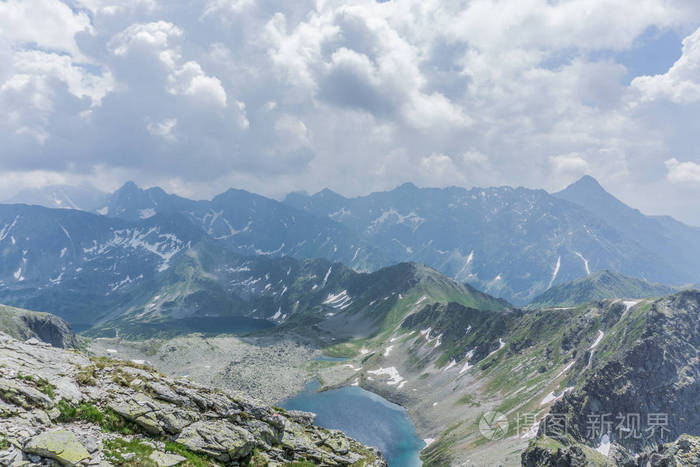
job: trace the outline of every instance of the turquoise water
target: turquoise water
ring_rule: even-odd
[[[365,444],[374,446],[380,449],[391,467],[420,467],[419,451],[426,445],[419,437],[412,422],[405,409],[359,387],[347,387],[318,393],[319,382],[313,381],[299,394],[281,404],[284,409],[309,411],[317,414],[316,424],[326,428],[341,430],[353,438]]]

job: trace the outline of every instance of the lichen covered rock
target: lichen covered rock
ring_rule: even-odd
[[[327,430],[313,425],[314,414],[271,408],[243,394],[223,391],[195,384],[185,379],[173,380],[145,366],[131,362],[99,358],[90,358],[78,352],[55,349],[46,344],[22,342],[0,333],[0,465],[39,465],[47,459],[66,465],[260,465],[282,465],[299,460],[326,466],[386,466],[385,460],[376,449],[367,447],[337,431]]]

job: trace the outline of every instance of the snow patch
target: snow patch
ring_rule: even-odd
[[[402,215],[392,208],[388,210],[383,211],[381,215],[370,223],[368,230],[371,232],[375,231],[381,226],[386,223],[393,222],[393,224],[409,224],[413,232],[414,232],[427,220],[417,215],[415,212],[411,212],[406,215]]]
[[[589,349],[590,350],[592,350],[596,348],[599,344],[603,338],[605,334],[604,333],[602,330],[598,330],[599,333],[596,339],[593,343]]]
[[[384,357],[388,357],[390,354],[394,346],[392,344],[385,349],[383,356],[384,354]]]
[[[257,249],[254,250],[257,255],[262,255],[269,256],[279,254],[284,249],[285,245],[284,241],[278,249],[268,251]]]
[[[602,437],[599,444],[596,448],[596,450],[602,454],[607,457],[609,454],[611,446],[610,436],[606,433]]]
[[[555,380],[557,379],[564,374],[575,364],[575,360],[573,360],[554,378]]]
[[[329,294],[326,299],[323,303],[325,305],[331,306],[332,308],[341,309],[341,310],[346,308],[352,304],[352,298],[347,294],[347,290],[343,290],[337,294]]]
[[[270,319],[275,320],[279,319],[282,314],[281,309],[281,307],[279,307],[277,311],[272,317],[272,318]]]
[[[506,344],[501,337],[500,339],[499,337],[499,345],[498,349],[495,350],[488,354],[484,359],[484,360],[488,358],[498,352],[504,348]]]
[[[474,350],[470,350],[465,357],[466,359],[465,365],[463,367],[460,371],[460,375],[461,374],[465,373],[468,369],[472,367],[472,365],[470,365],[470,360],[473,356],[474,354]]]
[[[560,269],[561,263],[561,256],[559,256],[556,263],[552,277],[547,288],[548,289],[550,289],[556,279]]]
[[[155,209],[151,208],[146,208],[148,209],[143,209],[139,210],[139,218],[142,219],[147,219],[151,217],[155,216],[156,212]]]
[[[621,318],[625,316],[629,310],[642,301],[640,300],[626,300],[622,302],[625,307],[625,309],[621,317]]]
[[[98,245],[97,242],[93,242],[93,246],[89,248],[83,248],[84,254],[96,256],[106,253],[118,248],[140,250],[144,250],[162,259],[158,269],[159,273],[169,268],[169,262],[173,256],[185,248],[189,246],[173,234],[167,233],[160,233],[160,226],[154,226],[147,230],[142,230],[138,228],[132,228],[114,231],[112,239],[103,244]]]
[[[325,287],[327,283],[329,277],[332,271],[332,265],[328,270],[324,277],[323,282],[321,286],[321,288]]]
[[[534,438],[537,434],[539,427],[539,421],[535,421],[529,428],[522,436],[523,438],[528,439]]]
[[[386,376],[390,379],[387,382],[388,385],[397,386],[404,380],[396,369],[395,367],[390,367],[386,368],[382,368],[375,370],[368,371],[368,373],[378,376]]]
[[[589,267],[589,263],[587,259],[580,253],[579,252],[575,252],[575,253],[584,263],[585,268],[587,275],[590,275],[591,272]]]
[[[602,330],[599,330],[599,333],[596,339],[593,343],[589,349],[590,352],[588,361],[587,366],[591,366],[593,357],[595,352],[595,349],[599,344],[603,338],[605,334]]]
[[[556,397],[554,391],[546,395],[541,402],[540,405],[541,406],[545,405],[549,403],[560,399],[567,393],[573,390],[575,388],[573,387],[567,387],[557,396]]]

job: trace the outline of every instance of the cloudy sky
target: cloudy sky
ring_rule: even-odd
[[[21,188],[60,183],[89,183],[108,191],[131,179],[144,186],[158,185],[184,196],[205,198],[232,186],[279,198],[291,190],[315,191],[326,186],[346,195],[359,195],[411,181],[421,186],[519,185],[555,190],[589,172],[613,193],[647,213],[667,213],[700,226],[700,2],[689,0],[365,0],[340,1],[198,0],[0,0],[0,169],[3,175],[0,199]]]

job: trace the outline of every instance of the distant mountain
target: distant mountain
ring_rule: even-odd
[[[696,282],[699,270],[698,266],[700,257],[700,228],[686,225],[668,216],[646,216],[639,211],[626,205],[610,194],[592,177],[584,176],[578,181],[559,192],[553,194],[555,197],[569,201],[582,207],[638,244],[646,250],[655,254],[672,264],[686,282]],[[644,277],[650,280],[669,282],[662,277],[653,278],[642,274],[632,274],[638,277]]]
[[[555,286],[545,292],[534,299],[528,307],[533,308],[574,306],[604,299],[620,298],[635,299],[653,297],[659,297],[672,294],[675,290],[670,287],[627,276],[607,270],[603,270],[573,281]]]
[[[22,204],[37,205],[52,208],[74,209],[87,211],[91,211],[100,207],[107,200],[107,194],[96,189],[89,185],[69,186],[71,185],[53,185],[35,189],[26,189],[22,190],[9,199],[3,202],[10,204]]]
[[[641,244],[643,238],[629,229],[610,223],[608,219],[560,196],[553,196],[542,190],[506,187],[465,189],[454,187],[441,189],[417,187],[411,184],[405,184],[395,189],[356,198],[345,198],[329,190],[324,190],[312,196],[296,193],[289,195],[284,202],[299,209],[343,224],[396,260],[424,263],[443,273],[474,285],[493,295],[503,297],[518,305],[524,305],[553,286],[573,280],[600,269],[609,269],[633,276],[670,284],[695,281],[700,274],[700,268],[689,267],[687,257],[678,265],[678,251],[672,254],[659,239]],[[694,230],[686,227],[684,237],[670,236],[663,241],[685,242]],[[700,261],[700,254],[691,249],[691,256]]]
[[[76,210],[50,209],[38,206],[14,205],[0,205],[0,248],[3,254],[0,258],[0,302],[33,310],[51,312],[66,319],[78,330],[88,327],[115,306],[134,299],[133,290],[137,287],[148,289],[158,274],[169,270],[173,259],[206,235],[180,214],[160,215],[136,222],[113,219]]]
[[[319,335],[368,335],[378,330],[394,304],[419,299],[422,295],[460,302],[470,306],[503,309],[509,307],[508,303],[489,296],[425,267],[413,264],[396,265],[370,273],[359,273],[339,263],[321,259],[300,260],[268,254],[244,256],[229,247],[225,237],[214,238],[194,223],[198,218],[175,212],[158,213],[145,219],[125,220],[78,211],[22,205],[0,205],[0,301],[14,306],[54,313],[66,319],[79,331],[91,328],[92,335],[148,335],[198,330],[219,322],[225,332],[229,318],[264,319],[274,324],[302,327],[311,324],[327,330]],[[322,219],[318,224],[333,224]],[[263,202],[255,204],[262,211]]]
[[[242,255],[292,256],[296,258],[325,258],[343,263],[358,270],[373,270],[391,264],[390,258],[346,227],[330,219],[315,216],[274,200],[242,190],[229,190],[215,197],[210,201],[194,201],[167,193],[158,187],[142,190],[131,181],[108,197],[106,204],[94,211],[104,215],[133,221],[150,217],[158,213],[179,213],[186,216],[210,236]]]
[[[88,334],[93,335],[112,335],[116,332],[121,336],[145,336],[179,330],[198,330],[197,326],[211,322],[218,322],[225,326],[226,318],[239,317],[264,319],[285,329],[330,342],[372,335],[411,312],[413,308],[429,300],[454,301],[480,309],[503,310],[511,307],[506,301],[496,299],[423,266],[407,263],[384,268],[374,273],[358,273],[339,263],[331,263],[324,259],[297,261],[291,258],[243,257],[218,249],[210,242],[205,241],[193,247],[175,261],[172,269],[159,275],[154,286],[136,294],[141,298],[125,307],[115,307],[108,317],[100,321]]]
[[[357,271],[371,272],[398,262],[424,263],[442,273],[523,307],[548,289],[602,269],[669,285],[697,283],[700,279],[700,231],[667,218],[646,217],[610,196],[592,178],[586,177],[557,195],[523,188],[420,188],[408,183],[393,190],[350,199],[326,189],[312,196],[301,193],[290,194],[283,203],[241,190],[230,190],[210,200],[197,201],[170,194],[159,188],[142,189],[130,182],[115,192],[95,211],[105,215],[77,219],[76,214],[65,214],[65,222],[76,220],[67,231],[81,241],[75,249],[57,221],[48,221],[59,214],[53,213],[41,220],[38,211],[21,220],[21,229],[32,235],[19,235],[10,228],[20,211],[0,210],[0,241],[10,246],[0,267],[0,280],[10,285],[51,274],[51,279],[72,277],[70,271],[90,255],[90,244],[106,245],[118,230],[136,228],[140,234],[163,239],[143,244],[168,249],[166,238],[185,238],[167,229],[185,229],[191,247],[205,238],[232,251],[238,257],[264,256],[303,259],[321,258],[344,264]],[[25,286],[21,301],[12,303],[36,309],[36,296],[48,293],[44,287],[29,293]],[[76,316],[84,312],[94,317],[90,303],[81,303],[76,309],[70,299],[62,305]],[[135,255],[137,263],[150,254],[151,267],[165,259],[162,253],[149,252],[145,245],[146,256]],[[121,237],[113,241],[121,247],[140,245],[140,240],[128,241]],[[118,281],[137,278],[143,272],[134,267]],[[23,238],[42,238],[27,249]],[[71,291],[93,282],[80,280]],[[10,293],[19,300],[17,292],[0,292],[0,299]]]

